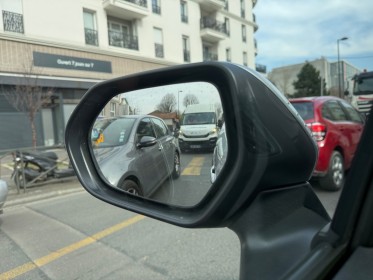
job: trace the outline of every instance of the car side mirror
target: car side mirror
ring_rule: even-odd
[[[137,145],[138,148],[142,148],[147,147],[154,146],[157,142],[155,137],[147,136],[142,136],[138,144]]]
[[[312,173],[317,157],[317,147],[308,129],[295,110],[277,89],[266,79],[251,69],[230,63],[216,62],[207,62],[163,68],[131,75],[102,82],[95,85],[86,93],[72,114],[68,122],[65,135],[66,148],[72,164],[80,181],[86,190],[94,196],[113,205],[170,223],[186,227],[210,227],[223,226],[238,213],[240,209],[249,207],[259,194],[273,189],[280,190],[302,183],[306,184]],[[140,107],[152,105],[151,111],[141,110],[146,116],[161,115],[166,119],[166,115],[156,110],[155,97],[160,102],[164,96],[172,100],[169,107],[174,112],[178,111],[177,95],[180,91],[197,95],[198,100],[213,104],[221,104],[227,140],[227,152],[216,180],[211,184],[210,173],[214,147],[218,137],[215,124],[191,126],[183,130],[183,144],[181,138],[163,137],[165,142],[156,149],[154,155],[144,160],[130,175],[123,171],[118,178],[119,183],[125,176],[137,182],[138,186],[151,184],[156,180],[166,180],[167,187],[160,198],[154,197],[154,193],[149,189],[149,196],[134,195],[109,182],[113,174],[113,166],[132,166],[141,155],[128,157],[134,153],[128,146],[136,141],[130,131],[130,127],[113,129],[112,134],[106,133],[104,145],[94,149],[91,142],[91,136],[95,122],[106,104],[120,96],[132,97]],[[152,120],[151,126],[156,135],[167,135],[167,126]],[[143,146],[154,145],[154,139],[143,137],[141,142]],[[157,179],[160,173],[159,169],[168,171],[163,177]],[[172,153],[167,153],[168,147],[173,147]],[[110,167],[104,169],[103,164],[110,163]],[[112,139],[117,145],[109,146]],[[206,142],[201,143],[201,137],[205,137]],[[140,182],[141,175],[146,182]],[[124,142],[124,135],[129,135]],[[116,156],[122,151],[121,156]]]

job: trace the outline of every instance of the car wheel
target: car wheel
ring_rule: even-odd
[[[345,177],[344,165],[343,158],[340,152],[336,151],[335,150],[332,154],[329,164],[329,166],[327,174],[325,177],[320,179],[320,186],[324,189],[332,191],[336,191],[340,189],[343,186]]]
[[[174,165],[172,174],[172,178],[177,179],[180,175],[181,172],[180,167],[180,158],[179,153],[175,152],[174,159]]]
[[[143,193],[141,189],[138,185],[137,183],[132,180],[126,180],[118,187],[121,189],[131,194],[139,196],[143,196]]]

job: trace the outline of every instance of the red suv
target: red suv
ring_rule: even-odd
[[[297,98],[289,100],[310,129],[314,138],[317,142],[319,150],[318,160],[313,174],[314,178],[318,178],[320,186],[325,189],[335,191],[343,187],[345,172],[350,166],[362,133],[364,121],[358,111],[354,109],[351,105],[342,99],[330,96],[323,97],[313,97]]]

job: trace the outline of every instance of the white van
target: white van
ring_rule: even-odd
[[[179,138],[179,144],[181,151],[205,149],[213,151],[217,140],[217,133],[219,129],[219,121],[215,105],[211,104],[194,104],[188,106],[185,110],[183,114],[182,120],[180,125]]]

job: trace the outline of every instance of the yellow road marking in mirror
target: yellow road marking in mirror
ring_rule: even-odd
[[[15,278],[34,269],[45,265],[62,257],[79,249],[87,246],[98,241],[99,240],[116,232],[140,221],[146,217],[139,215],[133,217],[113,226],[106,229],[86,238],[82,240],[60,249],[45,256],[40,258],[33,261],[17,267],[4,273],[0,274],[0,280],[11,279]]]
[[[203,157],[194,157],[181,174],[182,175],[188,175],[197,176],[201,174],[201,168],[203,165],[205,158]]]

